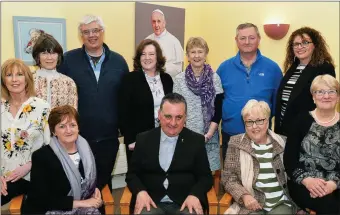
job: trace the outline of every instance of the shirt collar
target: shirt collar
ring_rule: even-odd
[[[106,56],[105,55],[105,51],[106,51],[104,46],[102,46],[103,52],[101,56],[100,57]],[[91,57],[88,53],[84,47],[84,49],[86,54],[91,61]]]
[[[165,134],[162,129],[161,127],[161,142],[163,142],[167,140],[169,140],[171,142],[177,142],[178,138],[178,135],[174,137],[170,137]]]

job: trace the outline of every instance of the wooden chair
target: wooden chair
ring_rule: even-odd
[[[230,206],[232,202],[232,196],[230,194],[226,193],[222,196],[222,197],[219,202],[219,214],[223,214]]]
[[[213,177],[214,177],[214,184],[213,186],[215,190],[215,192],[218,196],[219,192],[220,186],[221,170],[216,170]]]
[[[120,206],[121,214],[129,215],[130,213],[130,203],[132,195],[132,194],[128,188],[129,187],[125,187],[122,197],[120,201]],[[209,214],[218,214],[218,202],[214,187],[207,193],[209,208]]]
[[[306,211],[311,215],[316,215],[316,212],[307,208],[306,207]]]
[[[105,210],[105,214],[114,214],[114,201],[108,185],[106,185],[102,190],[101,192],[104,206]],[[10,210],[10,214],[17,215],[21,214],[21,207],[24,194],[16,197],[11,200],[9,210]]]

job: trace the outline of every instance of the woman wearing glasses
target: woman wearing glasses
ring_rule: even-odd
[[[159,45],[156,41],[150,39],[146,39],[141,41],[136,50],[133,66],[134,70],[124,76],[121,86],[120,99],[120,115],[121,131],[124,137],[124,143],[126,147],[127,160],[130,161],[135,144],[137,134],[159,126],[158,116],[158,112],[162,98],[167,94],[172,92],[173,88],[173,81],[170,75],[164,72],[166,60]]]
[[[52,108],[65,105],[70,105],[77,109],[78,103],[77,89],[74,81],[70,78],[60,73],[55,68],[62,63],[63,59],[63,50],[61,46],[56,39],[52,36],[48,34],[42,34],[38,39],[34,45],[32,55],[39,69],[35,72],[34,77],[35,88],[37,93],[37,97],[41,98],[49,102]]]
[[[225,213],[230,214],[295,214],[295,205],[290,199],[286,183],[286,178],[282,158],[285,145],[285,138],[269,130],[270,109],[267,103],[263,101],[258,101],[251,99],[242,110],[241,114],[245,124],[246,133],[237,135],[231,137],[228,148],[224,168],[222,175],[222,182],[226,191],[232,195],[234,202]]]
[[[335,73],[333,60],[327,48],[328,47],[320,32],[314,29],[307,27],[303,27],[293,32],[288,41],[286,51],[286,58],[284,64],[284,75],[277,93],[275,115],[275,132],[286,136],[291,128],[293,119],[301,112],[314,110],[315,106],[312,97],[309,91],[311,83],[316,76],[324,74],[329,74],[335,77]]]
[[[340,127],[339,114],[336,110],[336,106],[339,101],[339,97],[340,86],[338,81],[333,77],[329,75],[322,75],[315,78],[311,85],[310,91],[316,106],[314,110],[305,112],[298,115],[293,124],[293,129],[288,135],[284,156],[284,162],[285,168],[290,179],[288,182],[288,188],[293,199],[298,206],[303,209],[308,208],[315,211],[318,214],[338,214],[339,210],[340,166]]]

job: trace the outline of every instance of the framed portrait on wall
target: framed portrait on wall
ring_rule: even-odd
[[[13,16],[13,22],[15,49],[15,57],[20,59],[24,61],[28,65],[34,65],[35,63],[32,54],[33,47],[35,43],[40,35],[46,33],[51,35],[59,42],[62,47],[64,52],[66,51],[66,20],[62,18],[49,18],[35,17],[17,16]]]
[[[139,2],[135,2],[135,47],[137,47],[139,43],[143,40],[149,35],[153,33],[153,29],[151,21],[151,17],[153,10],[159,9],[163,12],[166,19],[166,30],[172,33],[180,42],[182,47],[184,47],[185,22],[185,9],[181,8],[152,4]]]

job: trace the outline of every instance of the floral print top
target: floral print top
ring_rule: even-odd
[[[50,132],[47,120],[50,112],[50,105],[45,101],[36,97],[31,97],[22,104],[15,117],[9,112],[10,106],[9,101],[1,100],[1,171],[1,175],[7,176],[19,166],[23,165],[31,161],[32,153],[44,145],[49,144],[50,138]],[[22,178],[28,180],[31,178],[29,173]]]
[[[58,72],[54,70],[48,70],[40,69],[33,73],[34,77],[35,88],[38,98],[44,99],[50,103],[52,109],[59,106],[66,105],[70,105],[77,109],[78,105],[78,99],[77,88],[75,82],[69,77]]]

